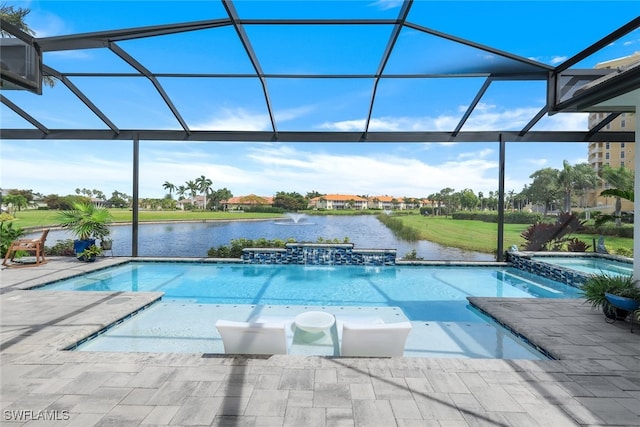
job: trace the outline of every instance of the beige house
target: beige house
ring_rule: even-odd
[[[598,172],[605,164],[614,168],[625,167],[635,170],[635,143],[618,142],[590,142],[588,148],[588,163]],[[635,113],[622,113],[604,127],[603,131],[635,131]],[[598,195],[606,188],[606,185],[587,193],[587,205],[591,207],[602,207],[603,211],[608,212],[612,211],[615,200],[611,198],[605,198]],[[614,68],[623,67],[640,62],[640,51],[632,55],[597,64],[595,68]],[[610,113],[596,112],[589,113],[588,126],[590,130],[600,123]],[[633,211],[633,202],[623,201],[622,211]]]
[[[356,195],[328,194],[327,195],[321,196],[311,199],[310,203],[310,207],[317,209],[335,210],[350,209],[363,210],[368,208],[367,199]]]
[[[205,198],[201,195],[197,195],[193,200],[191,198],[187,198],[181,199],[176,202],[176,207],[181,210],[184,210],[187,205],[189,205],[193,204],[196,209],[204,209]]]
[[[268,196],[258,196],[254,194],[243,196],[233,197],[227,200],[222,201],[221,204],[223,210],[232,210],[239,211],[251,208],[258,206],[272,206],[274,197]]]
[[[396,210],[403,210],[407,208],[403,198],[397,198],[392,196],[384,195],[382,196],[374,196],[368,198],[368,208],[371,209]]]

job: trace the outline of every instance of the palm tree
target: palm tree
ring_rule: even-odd
[[[207,207],[207,194],[209,191],[213,183],[212,180],[207,178],[203,175],[202,175],[198,178],[196,178],[195,182],[198,187],[198,190],[201,191],[204,197],[204,208],[206,211]]]
[[[563,160],[563,169],[558,174],[558,183],[562,189],[564,197],[563,204],[563,212],[570,212],[571,208],[571,195],[574,190],[584,190],[596,187],[598,178],[593,168],[589,165],[585,163],[571,166],[567,160]]]
[[[509,205],[511,205],[511,209],[514,210],[515,210],[514,201],[515,190],[511,190],[507,192],[508,196],[507,201],[507,210],[509,207]]]
[[[189,191],[191,196],[191,203],[193,207],[194,209],[195,207],[195,198],[198,190],[198,186],[194,181],[190,180],[185,183],[186,187]]]
[[[97,208],[93,203],[73,203],[73,209],[60,212],[59,217],[61,227],[69,230],[77,236],[78,240],[87,240],[93,238],[99,238],[101,239],[110,234],[108,224],[111,220],[110,212],[105,208]]]
[[[632,201],[633,197],[629,198],[628,195],[633,196],[634,186],[634,171],[623,166],[615,169],[606,164],[601,170],[601,175],[604,181],[612,187],[614,187],[610,190],[605,190],[600,194],[603,196],[614,196],[616,200],[615,203],[615,218],[616,226],[621,226],[621,220],[622,198]]]
[[[169,191],[169,195],[171,199],[171,196],[172,192],[176,190],[176,186],[173,184],[167,181],[164,182],[163,187],[164,189]]]

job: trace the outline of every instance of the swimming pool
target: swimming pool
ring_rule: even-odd
[[[552,264],[589,274],[597,274],[604,273],[620,275],[633,275],[633,264],[605,258],[595,257],[583,257],[569,256],[565,257],[555,256],[535,256],[531,259],[538,261]]]
[[[140,262],[136,261],[58,282],[39,288],[46,290],[164,292],[162,301],[78,348],[82,350],[137,351],[185,351],[221,353],[221,344],[213,326],[216,319],[249,320],[258,314],[290,319],[302,311],[311,308],[352,315],[381,317],[385,322],[409,320],[414,327],[407,343],[406,356],[511,358],[541,359],[545,357],[471,306],[467,296],[527,298],[575,298],[580,292],[575,288],[508,267],[402,266],[371,267],[361,266],[250,265],[200,263]],[[393,314],[381,316],[391,309]]]

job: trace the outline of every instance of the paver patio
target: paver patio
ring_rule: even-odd
[[[202,354],[72,352],[60,350],[161,296],[157,293],[109,293],[23,290],[31,286],[122,261],[105,257],[92,264],[55,258],[40,267],[3,269],[0,273],[0,360],[0,401],[3,425],[108,426],[157,425],[281,426],[548,426],[601,425],[640,426],[640,329],[630,334],[628,323],[607,324],[602,313],[577,300],[470,298],[473,303],[554,356],[556,361],[402,358],[341,358],[275,355],[270,357],[238,357]]]

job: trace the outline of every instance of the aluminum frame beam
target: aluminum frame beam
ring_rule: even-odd
[[[381,77],[395,45],[409,13],[413,0],[404,0],[399,15],[398,21],[394,26],[382,56],[376,75],[372,91],[371,99],[365,124],[364,131],[365,139],[369,129],[373,110],[375,103],[377,88]]]
[[[240,21],[237,11],[231,0],[222,0],[223,4],[239,37],[241,42],[260,81],[270,120],[273,132],[277,134],[277,127],[270,98],[266,80],[262,69],[260,63],[243,26]]]
[[[113,42],[159,36],[206,29],[222,27],[231,25],[230,19],[215,19],[213,20],[208,20],[175,24],[138,27],[117,30],[83,33],[71,35],[38,38],[37,42],[40,46],[43,52],[99,48],[107,48],[109,42]]]
[[[21,117],[30,123],[39,130],[42,134],[47,135],[51,132],[49,129],[33,117],[10,100],[0,93],[0,102],[5,105],[12,110]],[[4,139],[5,130],[0,130],[0,134]]]
[[[135,69],[150,80],[164,101],[176,118],[185,132],[190,133],[190,129],[178,110],[173,103],[156,77],[150,71],[134,58],[116,44],[109,42],[109,49]]]
[[[51,129],[46,133],[37,129],[2,129],[2,138],[9,140],[27,139],[32,140],[45,139],[76,140],[132,140],[138,137],[140,141],[185,141],[242,142],[337,143],[431,143],[454,142],[483,143],[500,141],[500,134],[508,143],[531,142],[563,143],[568,142],[634,142],[634,131],[601,132],[593,134],[587,131],[532,131],[520,136],[520,131],[476,131],[460,132],[455,136],[450,132],[369,132],[365,141],[362,132],[314,132],[282,131],[277,133],[266,131],[193,131],[189,133],[179,130],[152,130],[136,129],[122,130],[117,134],[109,130]]]
[[[98,117],[115,133],[118,134],[119,130],[115,124],[74,84],[64,75],[51,67],[43,65],[43,70],[45,73],[58,79]]]

